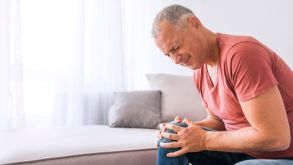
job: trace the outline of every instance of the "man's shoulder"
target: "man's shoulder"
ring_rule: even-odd
[[[262,45],[258,40],[253,37],[249,36],[241,35],[234,35],[218,33],[217,36],[217,41],[219,45],[220,49],[222,53],[227,54],[232,50],[236,50],[244,48],[243,47],[255,45]]]
[[[260,42],[254,38],[250,36],[228,35],[230,34],[219,34],[218,40],[221,53],[220,52],[221,60],[225,62],[226,63],[230,63],[233,59],[238,58],[243,58],[240,56],[254,56],[255,53],[265,51],[270,52],[270,50],[264,45]]]
[[[251,42],[258,42],[254,37],[245,35],[236,35],[220,33],[217,33],[217,40],[220,45],[228,46],[232,46],[236,45],[240,43]]]
[[[220,45],[220,50],[221,68],[223,68],[223,72],[228,80],[232,82],[233,82],[234,78],[235,78],[235,74],[239,73],[240,70],[244,71],[246,69],[240,69],[243,68],[252,68],[259,63],[269,63],[270,61],[270,57],[271,51],[260,42],[252,37],[248,36],[239,36],[223,34],[219,34],[222,41],[222,45]]]

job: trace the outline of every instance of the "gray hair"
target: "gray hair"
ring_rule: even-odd
[[[160,24],[164,21],[166,21],[172,24],[177,25],[178,25],[178,21],[187,16],[191,16],[189,15],[195,16],[193,12],[189,9],[183,6],[175,4],[176,5],[171,5],[166,7],[159,12],[155,18],[153,23],[152,30],[152,35],[155,39],[157,36],[157,35],[160,31]]]

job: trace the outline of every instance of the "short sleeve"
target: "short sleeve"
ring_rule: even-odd
[[[242,102],[247,101],[261,94],[266,90],[272,87],[278,83],[272,71],[271,52],[266,48],[258,43],[254,42],[244,42],[238,44],[232,48],[228,56],[227,60],[227,64],[229,67],[230,74],[230,78],[234,87],[235,92],[239,101]]]

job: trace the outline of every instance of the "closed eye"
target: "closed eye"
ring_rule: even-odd
[[[172,47],[169,51],[170,53],[174,53],[176,51],[180,48],[180,42],[177,42],[176,46]],[[169,57],[170,57],[170,54],[168,53],[164,54]]]
[[[173,52],[179,49],[179,45],[177,46],[174,48],[173,47]]]
[[[174,52],[178,50],[180,46],[180,43],[177,44],[177,45],[170,50],[170,52]]]

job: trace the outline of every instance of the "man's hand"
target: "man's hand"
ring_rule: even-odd
[[[159,139],[163,138],[161,134],[161,133],[166,131],[165,125],[168,123],[161,123],[159,126],[160,129],[157,133],[158,140]],[[174,121],[179,123],[182,122],[183,119],[181,117],[177,116],[176,116],[174,120]]]
[[[160,146],[164,148],[179,148],[181,149],[177,151],[172,153],[168,153],[167,156],[170,157],[176,157],[184,154],[190,152],[199,152],[205,149],[205,145],[206,131],[205,131],[197,125],[187,119],[184,119],[183,122],[184,122],[189,126],[187,127],[182,127],[172,124],[164,124],[165,129],[169,129],[172,130],[178,134],[174,134],[165,132],[161,132],[161,136],[168,139],[173,140],[175,142],[165,143],[160,142]]]

